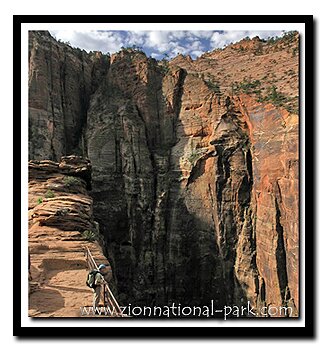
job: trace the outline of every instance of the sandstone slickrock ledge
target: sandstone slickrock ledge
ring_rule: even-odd
[[[111,268],[97,241],[89,242],[87,239],[92,232],[98,234],[98,226],[93,217],[93,202],[86,189],[87,185],[91,178],[91,166],[89,161],[76,156],[62,157],[60,163],[46,160],[29,162],[29,237],[30,277],[29,316],[34,317],[80,317],[81,313],[80,308],[92,305],[92,291],[85,285],[88,269],[85,256],[85,246],[89,247],[96,261],[107,265],[106,278],[109,282],[112,277]]]
[[[92,230],[94,215],[104,237],[103,249],[111,264],[119,300],[123,304],[155,306],[177,303],[184,305],[207,305],[212,299],[216,306],[244,304],[249,301],[254,308],[265,306],[291,306],[296,317],[299,310],[299,164],[298,153],[299,117],[295,111],[298,93],[298,58],[294,53],[299,44],[297,35],[270,45],[256,38],[207,54],[196,60],[179,56],[168,63],[149,58],[141,51],[125,49],[111,56],[81,52],[55,40],[46,33],[36,32],[30,34],[30,157],[39,160],[46,158],[53,161],[31,163],[30,170],[39,174],[30,184],[34,189],[30,201],[31,219],[38,228],[69,228],[70,220],[79,232],[63,232],[77,238],[81,230]],[[249,73],[252,79],[261,79],[266,89],[273,85],[288,95],[288,105],[282,107],[262,96],[234,91],[232,83],[235,79],[245,80]],[[79,167],[64,159],[59,165],[55,162],[72,150],[81,156],[88,156],[92,166],[92,178],[87,178],[88,161]],[[65,176],[79,173],[81,185],[61,193]],[[38,197],[51,183],[58,196],[34,207]],[[55,215],[66,207],[70,209],[62,217]],[[87,194],[86,188],[90,191],[93,203]],[[58,175],[49,177],[48,170]]]

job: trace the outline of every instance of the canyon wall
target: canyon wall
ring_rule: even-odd
[[[75,154],[88,157],[92,165],[91,195],[94,202],[94,215],[104,239],[104,252],[109,259],[121,304],[150,305],[164,305],[175,302],[190,306],[209,304],[212,299],[218,306],[250,303],[255,308],[262,306],[291,306],[296,316],[299,308],[299,210],[298,115],[292,111],[293,99],[289,109],[265,99],[258,99],[255,95],[233,90],[227,81],[227,87],[216,90],[211,78],[207,79],[201,72],[213,73],[212,67],[223,61],[210,55],[194,61],[180,56],[170,62],[153,60],[140,51],[125,49],[110,56],[97,53],[88,53],[56,41],[46,32],[30,32],[29,79],[29,158],[38,160],[47,159],[58,161],[61,156]],[[250,58],[271,60],[273,55],[284,51],[267,49],[263,43],[263,51]],[[291,69],[297,71],[296,59],[292,59]],[[237,49],[236,56],[243,57]]]
[[[29,31],[29,38],[29,155],[29,159],[46,159],[58,161],[62,155],[82,154],[84,147],[84,128],[87,118],[87,111],[89,103],[90,94],[96,90],[107,70],[109,65],[109,57],[98,52],[89,54],[79,49],[73,49],[67,45],[56,41],[45,31]]]

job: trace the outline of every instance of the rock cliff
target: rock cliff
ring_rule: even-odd
[[[85,248],[88,247],[98,263],[103,263],[107,266],[105,276],[107,280],[111,282],[112,275],[111,268],[101,249],[98,224],[93,219],[93,202],[86,189],[90,181],[91,169],[90,162],[79,157],[63,157],[60,163],[49,161],[29,161],[29,252],[30,276],[29,317],[81,317],[81,308],[92,305],[92,290],[88,288],[85,283],[88,271],[85,255]]]
[[[46,32],[29,31],[29,38],[29,159],[46,159],[58,161],[62,155],[82,154],[84,142],[83,135],[90,95],[97,88],[105,74],[109,65],[109,57],[98,52],[90,54],[78,49],[73,49],[67,45],[56,41]]]
[[[46,32],[30,32],[29,88],[30,116],[29,153],[31,159],[59,161],[60,157],[73,153],[88,157],[92,166],[92,180],[87,180],[93,201],[94,215],[104,237],[103,251],[110,261],[121,304],[150,305],[165,305],[173,302],[185,305],[204,305],[214,300],[217,305],[241,305],[249,301],[255,309],[260,306],[291,306],[296,316],[299,309],[299,202],[298,117],[297,112],[298,76],[298,36],[294,35],[274,43],[266,43],[257,39],[247,40],[202,56],[196,60],[180,56],[169,62],[147,58],[142,51],[124,49],[110,56],[82,51],[56,41]],[[57,220],[48,209],[45,216],[35,208],[34,214],[39,221],[49,225]],[[85,226],[81,215],[79,220],[73,217],[71,231]],[[80,200],[72,206],[77,210]]]

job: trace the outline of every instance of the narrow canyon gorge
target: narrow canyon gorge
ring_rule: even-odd
[[[90,243],[99,259],[107,264],[109,281],[120,305],[162,306],[174,303],[189,306],[209,305],[212,299],[216,306],[249,305],[256,309],[263,306],[292,307],[294,317],[299,315],[299,134],[298,91],[299,35],[295,33],[273,42],[253,38],[204,54],[195,60],[188,56],[179,55],[172,59],[159,61],[147,56],[140,50],[126,48],[116,53],[87,52],[56,40],[47,31],[29,31],[29,217],[30,223],[29,236],[32,282],[39,282],[30,295],[30,316],[37,315],[37,299],[42,287],[41,278],[51,269],[61,275],[67,269],[87,275],[81,250],[85,242],[81,235],[86,231],[97,233],[98,241]]]

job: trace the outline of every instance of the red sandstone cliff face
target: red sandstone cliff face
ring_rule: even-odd
[[[69,82],[70,90],[66,96],[76,104],[76,112],[80,107],[73,92],[80,79],[92,87],[82,114],[75,113],[73,120],[77,125],[83,117],[82,128],[62,129],[67,118],[63,109],[57,109],[54,125],[36,124],[37,133],[30,136],[30,152],[36,160],[46,156],[55,160],[72,149],[89,157],[93,170],[91,194],[94,200],[94,215],[105,238],[104,252],[111,262],[120,300],[123,304],[163,305],[174,302],[189,305],[202,305],[214,300],[217,305],[245,304],[248,300],[253,306],[291,306],[297,315],[299,307],[298,294],[299,253],[298,242],[298,116],[264,99],[254,93],[250,96],[239,91],[235,95],[230,87],[236,72],[230,69],[227,77],[223,77],[226,63],[246,68],[245,64],[271,62],[273,54],[282,62],[285,55],[283,49],[265,45],[257,52],[255,47],[259,42],[254,40],[244,53],[230,48],[206,55],[195,61],[178,57],[169,64],[149,59],[141,52],[124,50],[111,56],[109,63],[98,61],[92,70],[95,83],[90,83],[87,67],[80,71],[78,81],[71,75],[78,65],[66,66],[67,74],[54,83],[41,86],[37,81],[30,85],[31,120],[35,122],[34,107],[39,98],[48,101],[43,105],[44,121],[52,116],[51,97]],[[56,67],[50,74],[45,65],[48,42],[61,50],[65,47],[46,35],[36,34],[37,39],[31,40],[30,73],[37,72],[46,81],[58,71]],[[292,59],[286,61],[286,69],[294,72],[283,82],[287,96],[297,96],[297,72],[296,57],[290,52]],[[277,64],[259,69],[250,80],[257,79],[262,72],[278,74]],[[71,61],[78,62],[78,51],[68,48]],[[279,76],[265,85],[275,84],[281,90],[281,80]],[[55,61],[58,68],[65,61],[64,56],[58,56]],[[288,98],[286,108],[294,110],[295,101]],[[39,145],[35,135],[45,135],[45,143]],[[60,135],[51,146],[49,134]],[[83,62],[89,62],[90,58],[83,52]],[[222,81],[216,90],[215,77]],[[70,144],[70,133],[77,142]],[[290,50],[298,43],[293,40]],[[209,79],[201,72],[210,73]],[[241,71],[243,80],[246,72]]]
[[[257,266],[262,284],[266,286],[265,297],[266,303],[274,306],[283,304],[295,308],[299,306],[299,172],[298,146],[299,130],[298,116],[290,113],[283,109],[277,109],[271,105],[260,105],[247,96],[242,96],[236,101],[249,119],[252,126],[251,139],[253,150],[253,168],[254,182],[253,188],[255,212],[256,258]]]
[[[233,95],[237,93],[236,88],[240,83],[257,81],[261,83],[258,88],[261,92],[261,95],[265,95],[270,87],[274,86],[288,98],[284,105],[288,109],[294,112],[298,112],[298,97],[299,81],[298,77],[299,55],[299,34],[294,32],[286,35],[282,38],[276,40],[266,41],[262,40],[257,37],[251,39],[244,39],[237,43],[229,45],[224,49],[218,49],[203,55],[194,61],[187,57],[180,55],[171,60],[171,64],[179,66],[185,69],[190,73],[199,75],[203,79],[217,84],[223,94]]]
[[[85,283],[88,271],[85,255],[85,248],[89,247],[96,261],[107,265],[106,274],[107,281],[111,281],[112,275],[110,266],[97,241],[88,241],[89,233],[99,234],[98,226],[93,217],[93,202],[86,189],[87,185],[90,181],[91,166],[89,162],[79,157],[63,157],[60,163],[49,161],[29,161],[29,236],[28,241],[30,264],[30,274],[29,317],[81,317],[81,308],[92,305],[92,290],[87,287]]]

